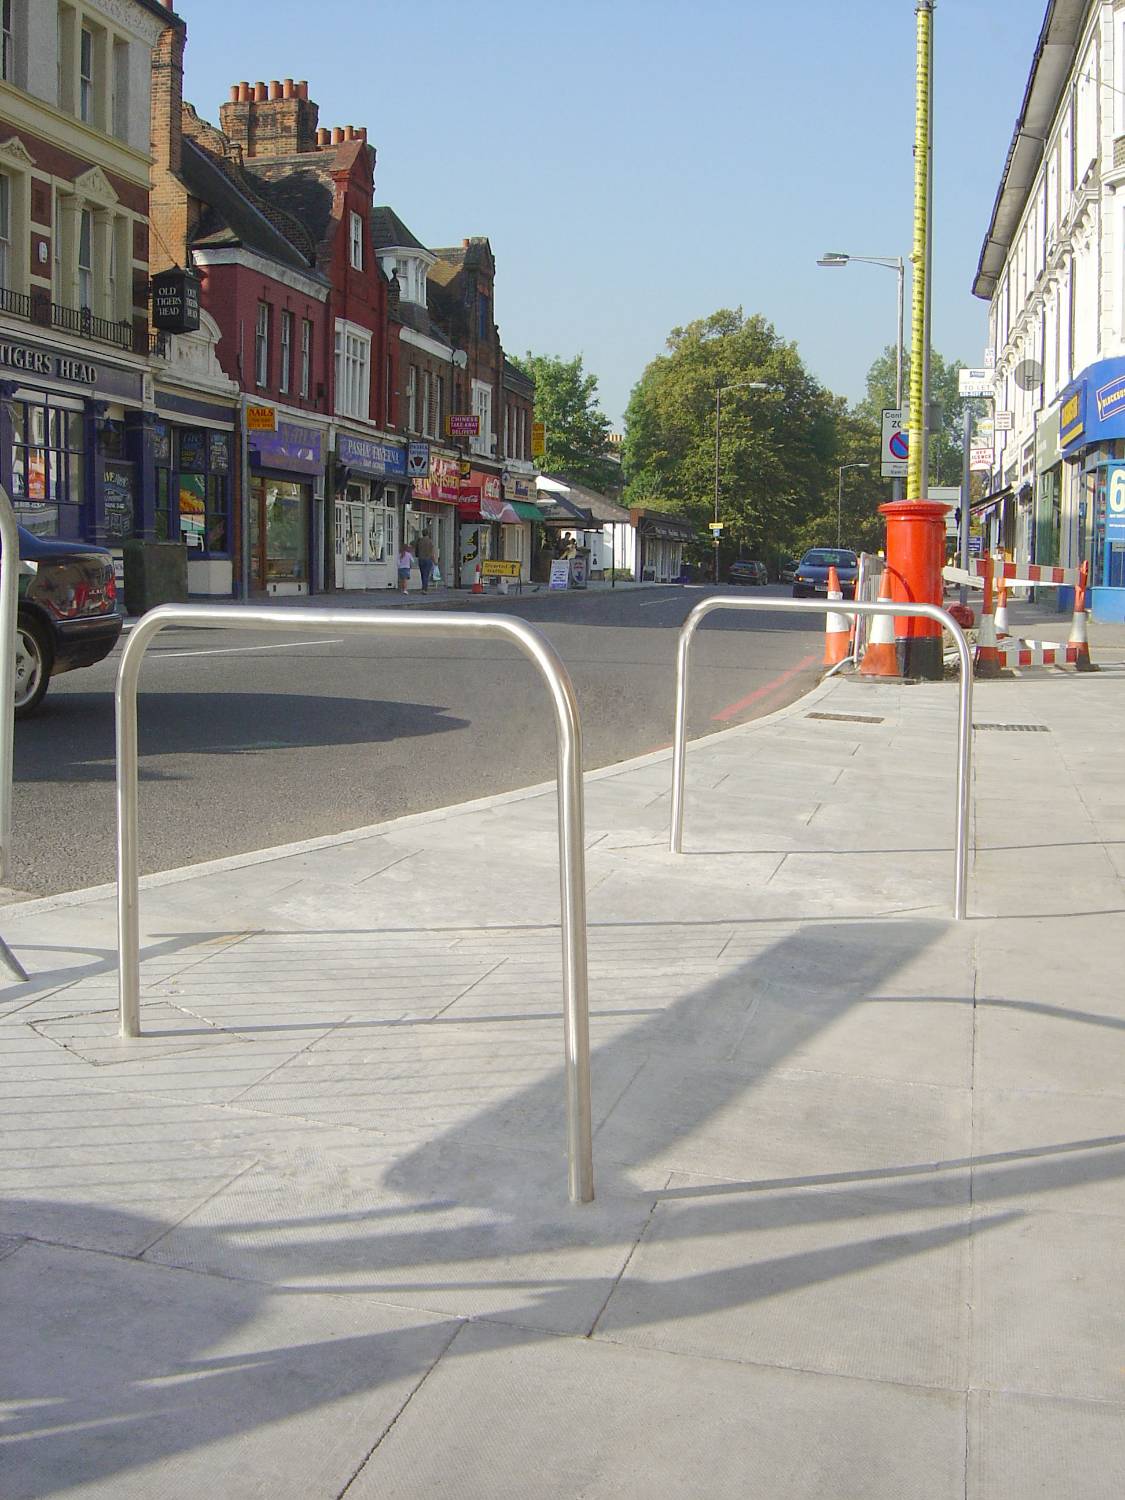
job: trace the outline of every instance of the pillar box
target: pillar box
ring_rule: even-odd
[[[945,552],[945,518],[951,507],[944,503],[927,501],[895,501],[879,506],[887,521],[886,569],[883,589],[893,601],[941,605],[943,594],[942,570]],[[937,622],[915,617],[894,617],[896,654],[902,677],[940,680],[943,674],[941,627]]]

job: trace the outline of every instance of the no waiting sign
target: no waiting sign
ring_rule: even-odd
[[[908,466],[909,438],[906,418],[907,414],[901,409],[882,409],[881,477],[906,477]]]

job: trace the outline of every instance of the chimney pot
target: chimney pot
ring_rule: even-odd
[[[361,140],[366,144],[367,138],[367,127],[360,127],[358,133]]]
[[[464,238],[462,244],[465,249],[469,248],[470,244],[470,238]]]
[[[330,142],[330,130],[324,127],[319,127],[316,132],[316,140],[318,146],[327,146]]]
[[[332,143],[335,145],[341,144],[344,139],[344,132],[342,127],[337,126],[332,129]]]
[[[250,84],[246,81],[241,81],[238,86],[238,102],[248,102],[251,97],[251,93]]]
[[[349,142],[355,140],[355,131],[353,126],[349,124],[346,128],[345,126],[344,139]]]
[[[255,102],[266,101],[268,92],[266,83],[262,81],[256,81],[254,85],[253,96]]]
[[[283,98],[288,99],[294,97],[294,82],[292,78],[283,79]]]
[[[272,80],[269,85],[269,99],[279,99],[281,96],[281,84],[279,80]]]
[[[239,86],[236,84],[231,86],[230,91],[230,102],[238,102],[239,96]]]
[[[307,81],[303,80],[296,83],[297,96],[303,100],[308,100],[308,86]]]

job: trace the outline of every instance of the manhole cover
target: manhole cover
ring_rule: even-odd
[[[981,731],[1026,732],[1050,732],[1048,726],[1036,724],[1000,723],[980,722],[973,725],[974,730]]]
[[[875,724],[884,722],[883,717],[854,714],[843,714],[823,712],[810,712],[805,716],[812,719],[857,723],[868,723]]]

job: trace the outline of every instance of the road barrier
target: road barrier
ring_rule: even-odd
[[[946,610],[934,605],[879,601],[757,600],[716,596],[702,601],[691,610],[679,633],[676,664],[676,701],[673,752],[670,845],[672,854],[682,854],[686,757],[686,716],[690,646],[697,627],[707,614],[720,609],[809,612],[837,611],[845,614],[919,617],[936,621],[954,638],[960,665],[955,864],[953,910],[955,919],[963,920],[966,914],[973,677],[970,649],[961,628]]]
[[[115,692],[116,717],[118,920],[120,1035],[126,1039],[140,1036],[137,693],[140,669],[147,648],[160,631],[168,626],[229,627],[281,632],[344,633],[383,631],[418,637],[446,635],[501,638],[515,645],[535,666],[547,685],[555,715],[563,973],[564,1054],[567,1113],[568,1187],[571,1203],[588,1203],[594,1196],[590,1088],[587,938],[581,726],[575,694],[566,668],[550,643],[535,629],[517,617],[436,612],[412,614],[397,610],[335,610],[266,607],[166,605],[153,609],[133,628],[121,658]]]
[[[13,767],[15,712],[15,661],[17,629],[19,573],[20,569],[18,528],[10,499],[4,487],[0,486],[0,628],[0,884],[7,884],[11,866],[11,814],[13,795]],[[0,960],[19,981],[26,982],[28,975],[5,941],[0,936]]]
[[[1074,569],[1005,561],[1000,554],[970,561],[968,569],[949,565],[943,568],[943,577],[948,581],[984,589],[976,663],[978,676],[996,676],[1002,668],[1071,664],[1080,672],[1097,671],[1089,655],[1086,600],[1089,574],[1089,561],[1085,560]],[[1069,638],[1066,644],[1007,638],[1006,588],[1010,586],[1071,587],[1075,589],[1074,610]],[[994,619],[992,613],[991,596],[994,579],[998,580],[999,598]],[[1005,636],[1005,643],[1001,646],[998,636]]]

